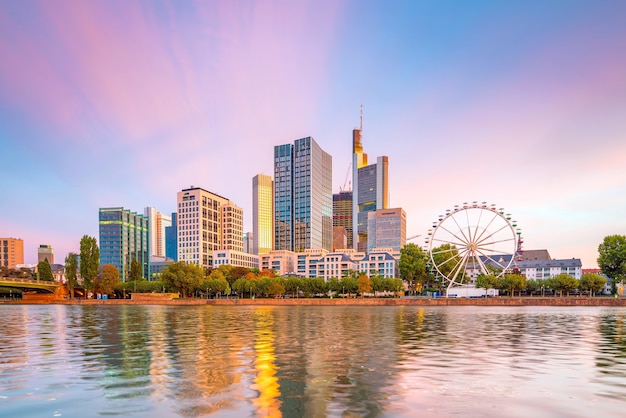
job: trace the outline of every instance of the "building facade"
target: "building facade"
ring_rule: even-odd
[[[165,254],[167,258],[171,259],[174,261],[178,261],[178,236],[177,217],[177,213],[175,212],[171,214],[171,226],[166,226],[165,230],[166,252]]]
[[[270,270],[281,276],[292,274],[295,272],[295,262],[296,256],[294,252],[286,250],[273,250],[268,253],[259,255],[259,268],[261,271],[266,270]]]
[[[213,267],[216,268],[222,265],[230,265],[236,267],[243,267],[251,269],[254,268],[259,268],[259,256],[243,252],[232,250],[224,249],[214,251],[212,255],[213,259]]]
[[[274,246],[275,250],[299,251],[312,248],[323,248],[330,251],[332,244],[332,157],[320,148],[313,138],[307,137],[296,140],[293,144],[282,145],[274,147]]]
[[[38,263],[42,262],[46,259],[47,259],[50,265],[54,264],[54,252],[52,246],[48,244],[41,244],[38,249]]]
[[[367,248],[368,253],[375,248],[390,248],[398,252],[406,243],[406,212],[401,208],[393,208],[371,211],[368,212],[368,225]]]
[[[267,254],[273,249],[274,239],[274,181],[272,177],[264,174],[257,174],[253,179],[253,194],[252,198],[253,208],[253,227],[252,254]]]
[[[144,210],[144,216],[148,217],[149,231],[150,231],[149,240],[150,256],[166,256],[166,228],[172,226],[172,219],[170,216],[160,213],[155,207],[146,207]]]
[[[213,267],[213,251],[223,249],[229,249],[242,252],[243,246],[243,211],[228,199],[198,187],[193,187],[177,192],[177,234],[178,260],[199,265],[205,267]]]
[[[570,259],[531,260],[523,261],[517,261],[517,267],[522,275],[526,276],[527,279],[546,279],[564,273],[569,275],[577,279],[580,279],[582,275],[582,263],[580,259],[576,258]]]
[[[24,242],[22,239],[14,238],[0,238],[0,266],[6,267],[12,269],[16,269],[18,264],[24,264]]]
[[[368,212],[388,208],[389,203],[388,170],[388,156],[378,157],[376,163],[368,164],[368,155],[363,151],[362,138],[362,123],[360,129],[353,129],[353,171],[352,190],[353,208],[352,212],[353,248],[359,251],[366,251],[368,243]]]
[[[134,259],[138,262],[142,270],[142,276],[147,279],[151,279],[150,270],[149,241],[149,230],[148,217],[120,207],[99,208],[99,230],[100,264],[111,264],[117,268],[122,281],[128,281],[132,260]]]
[[[334,242],[333,251],[336,249],[349,248],[354,248],[353,239],[353,220],[352,216],[353,206],[352,191],[340,191],[339,193],[333,194],[333,227],[344,227],[346,232],[346,237],[347,241],[344,247],[338,247]],[[333,233],[333,240],[335,239]]]

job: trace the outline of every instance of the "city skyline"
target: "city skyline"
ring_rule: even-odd
[[[272,147],[311,135],[333,158],[333,194],[344,185],[352,155],[352,130],[359,125],[359,110],[363,104],[363,144],[369,156],[389,155],[390,206],[406,210],[408,236],[423,235],[412,242],[420,244],[435,219],[455,205],[473,201],[494,203],[511,213],[522,229],[525,250],[547,249],[554,258],[581,258],[584,268],[596,267],[597,249],[605,235],[626,234],[626,178],[623,166],[626,161],[626,98],[626,31],[624,2],[531,1],[518,4],[487,1],[473,4],[434,2],[323,2],[175,3],[90,1],[24,2],[0,1],[0,149],[3,157],[0,166],[0,236],[24,239],[25,263],[36,263],[39,245],[50,243],[60,264],[69,250],[77,253],[82,235],[98,236],[98,208],[121,206],[139,212],[150,205],[166,215],[176,211],[176,192],[194,185],[228,197],[244,211],[244,231],[252,231],[251,178],[259,173],[273,175]]]

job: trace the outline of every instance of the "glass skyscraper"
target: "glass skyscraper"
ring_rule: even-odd
[[[149,228],[148,217],[120,207],[112,208],[99,208],[99,227],[100,265],[109,264],[113,265],[118,269],[121,281],[127,281],[129,276],[132,259],[136,259],[142,270],[142,275],[145,279],[150,280],[149,240]]]
[[[354,248],[358,251],[366,251],[368,244],[368,213],[372,211],[383,209],[387,209],[389,204],[388,167],[388,156],[381,156],[377,158],[377,162],[373,164],[368,164],[368,155],[364,153],[361,140],[362,132],[362,128],[353,130],[353,207],[352,214],[353,240]]]
[[[259,174],[253,178],[253,216],[252,253],[257,255],[260,254],[267,254],[273,249],[274,235],[274,182],[272,177],[264,174]]]
[[[312,137],[297,139],[293,144],[274,146],[274,249],[279,250],[299,251],[322,248],[330,251],[332,247],[332,157],[320,148]]]

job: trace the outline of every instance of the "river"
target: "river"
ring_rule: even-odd
[[[498,417],[619,417],[626,408],[626,308],[605,307],[499,307],[453,306],[431,307],[399,306],[268,306],[0,305],[0,416],[5,417],[345,417],[426,417],[469,416]]]

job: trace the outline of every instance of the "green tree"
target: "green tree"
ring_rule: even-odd
[[[604,274],[613,279],[620,281],[626,279],[626,236],[622,235],[611,235],[605,237],[603,241],[598,248],[599,257],[598,258],[598,264]]]
[[[520,291],[526,288],[526,277],[522,275],[518,274],[504,274],[501,284],[502,288],[510,292],[510,296],[512,297],[515,295],[515,291]]]
[[[454,276],[457,283],[463,283],[465,280],[466,271],[459,271],[459,265],[460,267],[458,250],[455,246],[448,244],[444,244],[438,247],[437,247],[432,250],[432,258],[436,266],[443,276],[451,278]]]
[[[188,294],[192,294],[195,290],[200,288],[204,278],[204,269],[201,267],[195,264],[180,261],[178,262],[170,263],[164,270],[162,273],[161,279],[165,284],[178,291],[182,294],[182,297],[187,297]]]
[[[44,259],[44,260],[38,263],[37,267],[39,280],[46,281],[53,281],[54,279],[50,265],[47,258]]]
[[[115,288],[120,282],[120,275],[118,269],[114,266],[110,264],[103,265],[100,273],[100,277],[97,283],[96,290],[104,295],[109,295],[113,293]]]
[[[226,294],[230,293],[230,288],[228,282],[222,277],[221,279],[215,278],[205,279],[202,283],[200,287],[201,289],[206,291],[210,294]],[[233,289],[240,294],[240,290],[236,289],[233,283]],[[212,273],[218,272],[215,269]],[[246,280],[244,279],[239,279],[236,283],[240,280]]]
[[[581,276],[581,278],[579,282],[579,286],[580,290],[589,291],[590,296],[593,297],[594,294],[604,288],[606,284],[606,279],[597,274],[586,273]]]
[[[475,286],[478,288],[490,289],[491,288],[499,288],[499,281],[497,277],[493,274],[481,274],[476,277]]]
[[[69,252],[65,259],[65,269],[66,285],[71,298],[74,298],[74,290],[77,285],[78,261],[77,254]]]
[[[358,279],[357,282],[357,291],[363,298],[365,293],[371,293],[372,289],[372,283],[369,277],[365,274],[361,274]]]
[[[138,281],[142,279],[142,270],[141,266],[135,257],[131,260],[131,264],[129,274],[129,281]]]
[[[428,277],[427,272],[427,254],[418,246],[412,243],[407,243],[400,251],[400,259],[398,265],[400,277],[407,282],[410,291],[415,292],[418,284],[423,285],[426,278]]]
[[[553,289],[560,292],[561,297],[564,291],[568,294],[571,290],[578,288],[578,280],[572,276],[566,273],[561,273],[551,278],[553,281]]]
[[[87,291],[93,290],[95,280],[98,274],[100,261],[100,252],[95,238],[84,235],[80,241],[80,274],[83,280],[83,288]]]
[[[269,295],[273,295],[276,297],[283,295],[285,292],[285,288],[281,282],[276,280],[272,280],[272,281],[268,288],[267,292]]]

